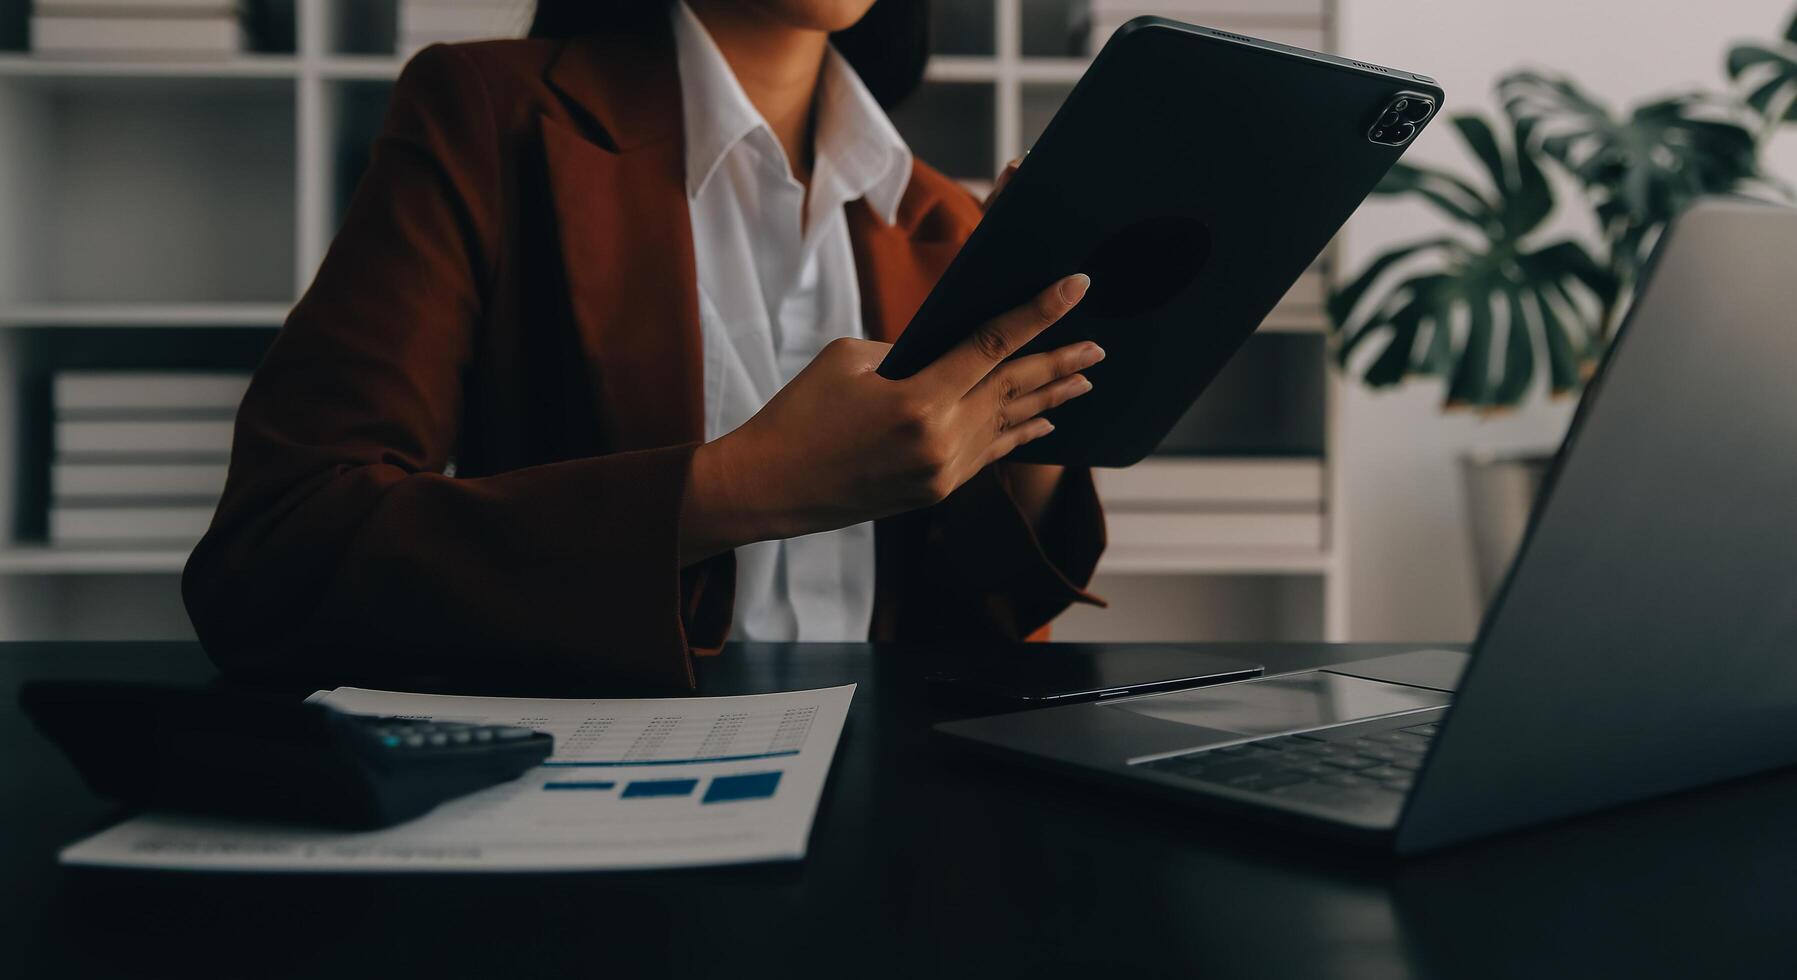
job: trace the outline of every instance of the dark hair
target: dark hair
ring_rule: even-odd
[[[831,35],[832,43],[857,72],[877,101],[889,110],[909,96],[920,84],[929,52],[929,0],[876,0],[865,16],[853,26]],[[635,24],[666,9],[673,0],[538,0],[528,35],[534,38],[566,38],[586,34],[601,33]]]

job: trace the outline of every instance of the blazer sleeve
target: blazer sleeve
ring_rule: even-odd
[[[497,676],[541,673],[655,687],[691,687],[690,649],[720,646],[728,624],[731,565],[712,570],[709,604],[696,599],[695,574],[678,567],[678,517],[693,445],[558,462],[470,480],[444,475],[456,442],[467,370],[494,272],[501,234],[499,133],[483,82],[464,54],[440,45],[420,53],[403,72],[365,175],[325,262],[258,369],[237,417],[229,478],[214,522],[185,567],[183,597],[205,649],[227,673],[359,676],[416,671]]]
[[[1103,606],[1105,601],[1086,590],[1106,543],[1104,519],[1089,467],[1066,467],[1050,507],[1038,526],[1032,526],[1009,492],[1000,465],[986,468],[934,509],[928,533],[925,573],[947,582],[968,601],[957,604],[972,621],[949,625],[960,636],[995,634],[1008,639],[1045,639],[1049,622],[1075,602]]]
[[[1086,589],[1106,542],[1103,517],[1089,469],[1068,466],[1049,509],[1038,526],[1032,526],[1008,490],[1000,466],[988,467],[936,506],[885,520],[880,528],[880,558],[886,602],[877,607],[873,632],[876,639],[964,644],[968,642],[1047,639],[1049,622],[1073,603],[1105,604]]]

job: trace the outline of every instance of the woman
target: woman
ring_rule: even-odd
[[[205,646],[222,667],[239,672],[558,674],[617,684],[691,687],[690,653],[714,653],[726,638],[784,640],[1024,638],[1079,600],[1103,544],[1102,521],[1088,472],[997,462],[1050,428],[1040,413],[1091,388],[1080,372],[1103,355],[1093,344],[1002,361],[1084,295],[1084,276],[1063,279],[912,379],[891,383],[872,371],[979,217],[979,206],[948,179],[912,159],[874,97],[901,98],[921,77],[923,0],[544,0],[529,39],[427,48],[402,73],[368,171],[319,274],[260,367],[238,416],[230,477],[213,526],[186,566],[183,596]]]

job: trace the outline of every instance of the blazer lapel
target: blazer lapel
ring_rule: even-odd
[[[870,339],[894,343],[962,245],[959,237],[939,237],[932,232],[946,223],[928,220],[939,198],[915,175],[903,196],[895,224],[884,224],[863,199],[850,203],[847,213],[857,270],[865,332]]]
[[[613,37],[591,37],[568,42],[549,70],[548,80],[591,124],[587,133],[545,113],[541,122],[551,201],[572,312],[609,451],[628,451],[697,441],[703,438],[703,355],[691,225],[682,177],[683,153],[678,77],[664,16],[664,28]]]

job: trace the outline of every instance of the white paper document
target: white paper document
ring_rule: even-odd
[[[379,831],[357,832],[278,826],[165,814],[142,815],[64,849],[60,860],[69,864],[191,869],[321,871],[523,871],[624,869],[707,865],[801,858],[854,689],[851,685],[820,690],[736,697],[612,700],[458,697],[342,688],[312,697],[343,711],[423,720],[515,725],[550,732],[556,741],[549,761],[515,780],[443,804],[420,818]]]

